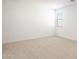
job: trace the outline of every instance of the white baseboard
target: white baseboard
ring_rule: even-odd
[[[77,40],[75,40],[65,37],[57,35],[55,36],[57,37],[61,37],[59,38],[67,39],[72,41],[76,41],[77,43]]]
[[[42,36],[32,37],[26,38],[28,37],[18,38],[18,39],[5,42],[1,43],[3,44],[12,43],[25,40],[37,39],[42,38],[53,36],[55,35],[40,35]]]

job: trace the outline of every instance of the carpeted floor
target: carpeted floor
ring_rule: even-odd
[[[45,38],[35,39],[22,41],[16,42],[15,43],[3,44],[3,59],[77,59],[76,56],[77,58],[76,54],[76,51],[77,47],[76,46],[76,42],[71,40],[61,38],[57,37],[47,37]]]

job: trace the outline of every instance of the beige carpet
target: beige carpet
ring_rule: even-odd
[[[35,39],[31,40],[21,41],[13,43],[5,44],[3,46],[3,59],[77,59],[76,56],[76,50],[77,46],[76,48],[76,42],[71,40],[61,38],[57,37],[47,37],[45,38]]]

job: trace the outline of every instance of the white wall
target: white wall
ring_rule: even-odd
[[[76,36],[77,32],[76,34],[77,28],[77,8],[75,3],[74,5],[66,7],[66,8],[59,9],[55,11],[58,12],[63,11],[64,15],[64,22],[63,27],[56,27],[56,34],[59,36],[64,37],[69,39],[76,40]]]
[[[48,36],[50,36],[54,35],[55,30],[55,26],[54,21],[55,20],[54,17],[55,19],[54,15],[54,11],[52,9],[52,5],[49,3],[42,3],[35,1],[31,0],[33,1],[29,0],[3,0],[3,15],[2,13],[3,18],[2,16],[3,20],[2,18],[3,24],[3,43],[13,42],[15,41],[24,40],[36,38]]]

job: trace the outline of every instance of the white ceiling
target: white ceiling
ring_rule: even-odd
[[[54,9],[63,7],[69,5],[76,4],[77,2],[77,0],[76,0],[73,2],[72,2],[69,0],[40,0],[40,2],[45,3],[52,3],[52,5],[54,8]]]
[[[27,2],[34,3],[32,2],[37,3],[46,4],[50,4],[53,8],[54,9],[60,8],[68,5],[75,4],[77,3],[77,0],[74,1],[76,2],[72,2],[69,0],[8,0],[6,1],[18,2],[16,3],[21,2],[19,3],[25,2],[26,3]],[[4,1],[5,0],[3,0],[3,1]]]

